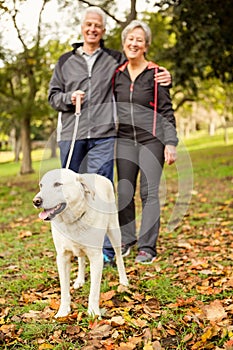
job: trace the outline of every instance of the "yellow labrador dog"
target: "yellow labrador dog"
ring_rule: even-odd
[[[79,266],[77,278],[74,283],[74,289],[83,286],[85,279],[85,256],[87,256],[90,262],[90,275],[91,281],[88,306],[88,314],[100,315],[99,302],[100,292],[100,288],[103,266],[103,257],[102,250],[105,233],[107,233],[115,251],[120,284],[127,286],[128,282],[121,253],[121,233],[120,231],[113,187],[111,181],[100,175],[94,174],[78,174],[68,169],[55,169],[46,173],[42,178],[40,182],[40,192],[34,197],[33,201],[34,207],[45,209],[38,215],[42,219],[51,221],[52,234],[57,254],[57,263],[59,275],[61,291],[61,301],[59,310],[55,317],[62,317],[67,316],[70,312],[70,274],[71,258],[73,255],[78,257]]]

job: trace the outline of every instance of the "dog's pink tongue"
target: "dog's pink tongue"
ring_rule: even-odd
[[[49,218],[50,214],[53,214],[55,209],[53,208],[49,209],[46,209],[39,214],[39,218],[43,220],[45,220]]]
[[[44,212],[40,212],[39,217],[40,219],[45,220],[48,216],[48,212],[46,211],[42,211]]]
[[[54,208],[50,208],[52,209],[46,209],[39,214],[39,217],[43,220],[45,220],[49,218],[50,214],[53,214],[54,212]]]

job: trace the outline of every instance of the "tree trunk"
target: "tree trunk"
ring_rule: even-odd
[[[15,162],[19,162],[20,158],[21,142],[20,138],[16,138],[15,141],[14,153],[15,157],[14,155],[15,159]]]
[[[214,121],[210,121],[209,128],[209,134],[210,136],[214,136],[215,134],[215,125]]]
[[[32,168],[31,149],[30,130],[30,117],[26,116],[27,117],[23,118],[21,126],[21,134],[22,154],[22,162],[20,172],[20,174],[25,175],[23,174],[33,173],[34,171]]]
[[[228,144],[229,140],[228,134],[228,130],[227,125],[225,125],[224,130],[224,138],[225,144]]]
[[[14,127],[10,132],[10,141],[12,149],[14,153],[14,160],[15,162],[19,162],[20,153],[21,147],[20,130],[16,127]]]

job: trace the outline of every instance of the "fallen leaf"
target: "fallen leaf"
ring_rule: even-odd
[[[151,342],[148,342],[148,343],[144,345],[143,350],[154,350],[153,346]]]
[[[100,297],[101,301],[107,301],[112,299],[113,297],[114,295],[115,297],[116,291],[114,290],[110,290],[110,291],[103,293],[102,292]]]
[[[183,339],[183,342],[187,342],[193,338],[193,334],[191,333],[188,334],[187,333]]]
[[[202,334],[201,338],[204,343],[209,339],[211,339],[213,336],[212,328],[208,328],[206,332],[203,334]]]
[[[153,344],[153,350],[162,350],[162,349],[161,345],[159,341],[154,341]]]
[[[22,318],[31,319],[36,319],[40,318],[40,316],[41,312],[39,311],[34,310],[30,310],[29,312],[23,314],[22,317]]]
[[[136,347],[136,345],[129,342],[125,343],[120,343],[120,347],[119,345],[118,350],[134,350]]]
[[[110,321],[112,326],[114,327],[117,326],[123,325],[125,322],[124,318],[121,316],[114,316],[116,317],[112,317]]]
[[[105,323],[100,322],[93,328],[91,330],[88,335],[89,335],[89,337],[93,339],[93,338],[100,337],[101,339],[103,338],[107,338],[109,336],[111,329],[112,331],[112,327],[111,325],[104,322]]]
[[[220,321],[226,317],[227,317],[227,314],[222,304],[219,300],[214,300],[214,301],[204,307],[204,309],[206,313],[206,318],[210,321]]]
[[[224,344],[224,346],[226,350],[233,350],[233,339],[228,341]]]
[[[169,329],[168,328],[167,333],[173,336],[175,336],[176,335],[176,331],[172,329]]]
[[[21,231],[19,234],[19,238],[21,239],[25,238],[30,237],[32,236],[32,232],[30,231]]]
[[[14,332],[16,327],[15,326],[14,324],[10,324],[6,325],[2,325],[0,328],[0,332],[1,331],[6,334]]]
[[[66,333],[70,335],[78,334],[80,332],[80,328],[79,326],[69,325],[68,325],[66,329]]]
[[[180,241],[179,243],[178,241],[177,247],[180,248],[184,248],[190,250],[192,249],[192,247],[190,243],[186,242],[184,242]]]
[[[120,284],[117,289],[117,292],[121,293],[128,292],[126,293],[132,294],[132,293],[128,287]]]
[[[58,310],[60,305],[60,301],[59,301],[56,299],[51,299],[49,306],[52,310]]]
[[[47,343],[42,343],[44,344],[39,345],[38,350],[51,349],[53,349],[55,347],[53,346],[52,345]]]

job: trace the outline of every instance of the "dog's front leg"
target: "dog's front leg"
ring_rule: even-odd
[[[103,258],[102,251],[99,251],[89,255],[88,256],[90,263],[90,277],[91,281],[90,286],[90,290],[88,306],[88,314],[91,315],[101,315],[99,307],[100,291],[101,282],[103,266]]]
[[[67,251],[64,251],[57,254],[57,264],[60,282],[61,298],[60,306],[58,311],[56,315],[55,316],[56,318],[60,317],[64,317],[68,315],[70,312],[70,304],[71,300],[70,293],[70,273],[71,261],[72,253]]]
[[[75,288],[73,289],[77,289],[83,286],[85,282],[85,260],[86,262],[85,256],[80,256],[82,257],[78,257],[78,274],[77,278],[74,283],[73,287]]]

